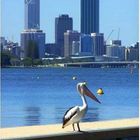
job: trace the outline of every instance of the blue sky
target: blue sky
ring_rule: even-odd
[[[129,45],[134,44],[137,40],[138,42],[138,0],[100,0],[100,32],[104,33],[105,35],[105,40],[113,28],[114,31],[111,36],[110,39],[117,39],[118,30],[120,27],[120,38],[122,41],[123,45]],[[46,33],[46,43],[54,42],[54,32],[55,28],[54,23],[55,21],[55,17],[57,17],[61,14],[68,14],[73,18],[74,30],[76,30],[80,31],[80,0],[40,0],[41,4],[40,11],[41,15],[40,20],[41,25],[41,29]],[[20,32],[23,31],[24,27],[24,0],[1,0],[1,7],[2,15],[1,19],[2,27],[2,35],[9,39],[20,42]]]

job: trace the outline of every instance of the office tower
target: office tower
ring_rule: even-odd
[[[69,18],[69,15],[61,15],[55,19],[55,42],[57,45],[59,51],[58,54],[60,56],[64,56],[64,32],[66,32],[68,30],[73,30],[73,20],[70,16]]]
[[[139,47],[137,45],[140,45],[138,44],[136,45],[135,46],[136,47],[132,46],[125,49],[125,60],[128,61],[139,61]]]
[[[31,29],[33,30],[26,30],[21,33],[21,45],[22,53],[21,57],[23,58],[28,57],[32,57],[30,58],[36,59],[40,58],[40,59],[45,57],[45,32],[44,34],[42,30]]]
[[[93,38],[90,36],[92,35],[82,34],[80,38],[80,44],[81,48],[80,46],[81,50],[81,54],[82,54],[85,55],[83,54],[88,55],[93,55]]]
[[[102,33],[91,33],[91,35],[93,39],[93,55],[96,56],[101,56],[105,54],[106,54],[106,47],[104,43],[104,34]]]
[[[68,30],[68,31],[64,33],[64,56],[67,57],[71,56],[72,54],[72,45],[73,41],[79,41],[80,39],[80,33],[76,31],[72,31]]]
[[[25,2],[25,29],[39,29],[40,27],[40,0],[27,0],[23,1]]]
[[[125,47],[117,45],[110,45],[106,47],[106,55],[109,57],[116,57],[119,59],[117,60],[124,61],[125,59]]]
[[[95,33],[99,33],[99,0],[81,0],[81,33],[88,34]]]
[[[46,56],[50,57],[51,56],[55,56],[56,58],[57,51],[57,47],[55,43],[47,43],[46,45],[45,43],[45,48]]]
[[[15,45],[12,49],[12,55],[17,57],[20,58],[21,47],[19,46],[17,45],[19,44]]]
[[[21,34],[21,57],[23,58],[28,57],[32,57],[30,58],[36,59],[40,58],[40,59],[45,57],[45,32],[44,34],[42,30],[40,30],[40,0],[25,0],[25,29]]]

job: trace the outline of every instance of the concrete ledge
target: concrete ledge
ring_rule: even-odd
[[[0,135],[1,139],[6,140],[6,139],[13,140],[31,139],[46,140],[74,140],[72,139],[78,140],[76,139],[83,140],[106,140],[120,138],[134,137],[138,137],[139,133],[139,123],[138,118],[135,118],[131,119],[127,119],[108,121],[102,121],[96,122],[82,123],[80,124],[82,132],[74,132],[72,131],[72,127],[70,126],[65,129],[60,128],[63,126],[60,124],[55,125],[37,126],[21,127],[13,128],[4,128],[0,129]]]

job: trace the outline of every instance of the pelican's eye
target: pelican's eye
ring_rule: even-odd
[[[87,85],[87,82],[83,82],[83,85]]]

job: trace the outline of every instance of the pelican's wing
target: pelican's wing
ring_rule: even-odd
[[[63,127],[75,114],[79,111],[79,107],[77,106],[73,107],[72,107],[68,109],[64,115],[63,120]]]

